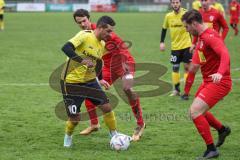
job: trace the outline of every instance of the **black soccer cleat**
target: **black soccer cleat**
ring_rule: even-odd
[[[215,151],[211,150],[206,150],[203,156],[203,158],[208,159],[215,158],[219,156],[219,153],[216,149]]]
[[[227,136],[230,135],[231,131],[230,127],[226,126],[225,127],[225,128],[223,132],[222,133],[218,133],[218,141],[216,145],[216,147],[220,147],[224,142]]]
[[[183,94],[181,97],[182,100],[189,100],[189,95],[187,94]]]

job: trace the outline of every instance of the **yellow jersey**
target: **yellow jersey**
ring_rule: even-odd
[[[199,10],[201,7],[201,2],[198,0],[194,0],[196,1],[192,2],[192,8],[196,10]]]
[[[62,76],[61,74],[61,79],[68,83],[86,83],[96,78],[96,73],[95,68],[98,60],[101,60],[104,52],[105,52],[105,42],[103,41],[99,41],[96,37],[93,31],[87,30],[83,30],[85,31],[81,31],[77,34],[71,39],[68,41],[74,45],[76,54],[80,56],[82,58],[91,58],[94,64],[94,67],[88,68],[88,67],[68,58],[63,69]]]
[[[171,45],[171,49],[174,50],[179,50],[184,49],[190,47],[192,43],[191,44],[191,39],[190,35],[186,30],[182,21],[181,20],[181,19],[183,15],[187,10],[183,8],[182,7],[177,15],[174,11],[173,11],[166,14],[163,24],[163,29],[167,29],[168,28],[170,29]]]
[[[4,0],[0,0],[0,14],[4,14],[4,11],[3,6],[4,8],[5,4]]]
[[[225,11],[223,5],[221,3],[216,2],[210,6],[217,10],[225,17]]]

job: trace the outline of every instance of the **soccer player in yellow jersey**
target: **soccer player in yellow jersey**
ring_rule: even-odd
[[[68,59],[63,70],[61,77],[61,85],[63,97],[66,109],[68,116],[68,120],[66,124],[66,128],[64,140],[64,147],[70,147],[72,144],[72,138],[73,130],[80,120],[79,111],[80,113],[80,107],[83,101],[87,99],[100,108],[103,112],[103,116],[105,123],[109,129],[111,136],[117,134],[116,129],[116,124],[115,117],[108,99],[106,95],[101,88],[97,80],[96,79],[98,67],[102,67],[100,62],[105,51],[105,43],[103,40],[107,40],[113,30],[113,26],[115,26],[114,20],[110,17],[106,16],[102,16],[97,23],[97,27],[94,31],[88,30],[81,31],[64,45],[62,49],[64,53],[68,56]]]
[[[4,0],[0,0],[0,31],[3,30],[4,30],[4,8],[5,4]]]
[[[192,3],[192,8],[196,10],[199,10],[201,8],[201,4],[200,0],[194,0]]]
[[[211,7],[212,7],[217,10],[225,17],[225,11],[223,5],[220,3],[216,1],[218,0],[211,0]]]
[[[181,62],[184,62],[184,66],[185,72],[184,77],[186,80],[188,69],[189,64],[191,61],[192,55],[190,52],[191,43],[191,39],[190,35],[186,30],[181,20],[182,16],[186,11],[186,9],[182,8],[181,7],[181,0],[171,0],[171,6],[173,10],[173,11],[166,14],[162,28],[161,38],[160,43],[160,50],[163,51],[165,50],[165,46],[164,42],[166,34],[168,28],[170,29],[171,43],[171,58],[170,60],[173,65],[172,80],[174,87],[172,94],[169,96],[179,96],[180,94],[180,75],[179,71]]]

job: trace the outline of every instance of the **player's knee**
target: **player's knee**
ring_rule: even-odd
[[[190,116],[192,120],[196,118],[202,114],[200,110],[193,106],[193,107],[190,108],[189,113]]]
[[[108,113],[112,111],[112,107],[111,107],[110,103],[106,103],[107,104],[103,104],[101,107],[101,111],[102,109],[103,113]]]
[[[172,67],[173,71],[174,72],[179,72],[180,66],[180,64],[173,64],[173,69]]]
[[[79,115],[71,116],[69,117],[69,121],[70,121],[75,125],[77,125],[79,123],[80,119],[80,115],[78,114]]]

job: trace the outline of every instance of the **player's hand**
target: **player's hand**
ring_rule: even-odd
[[[193,43],[189,50],[190,53],[193,53],[195,48],[195,45]]]
[[[162,41],[160,44],[160,51],[164,51],[165,49],[165,45]]]
[[[94,67],[94,64],[92,60],[88,58],[84,59],[83,59],[81,63],[81,64],[85,65],[90,68]]]
[[[210,77],[211,77],[213,81],[213,83],[219,83],[220,82],[222,78],[222,74],[218,73],[216,73],[209,76]]]
[[[99,81],[102,87],[103,86],[106,90],[110,89],[110,84],[106,81],[102,79],[102,80]]]

